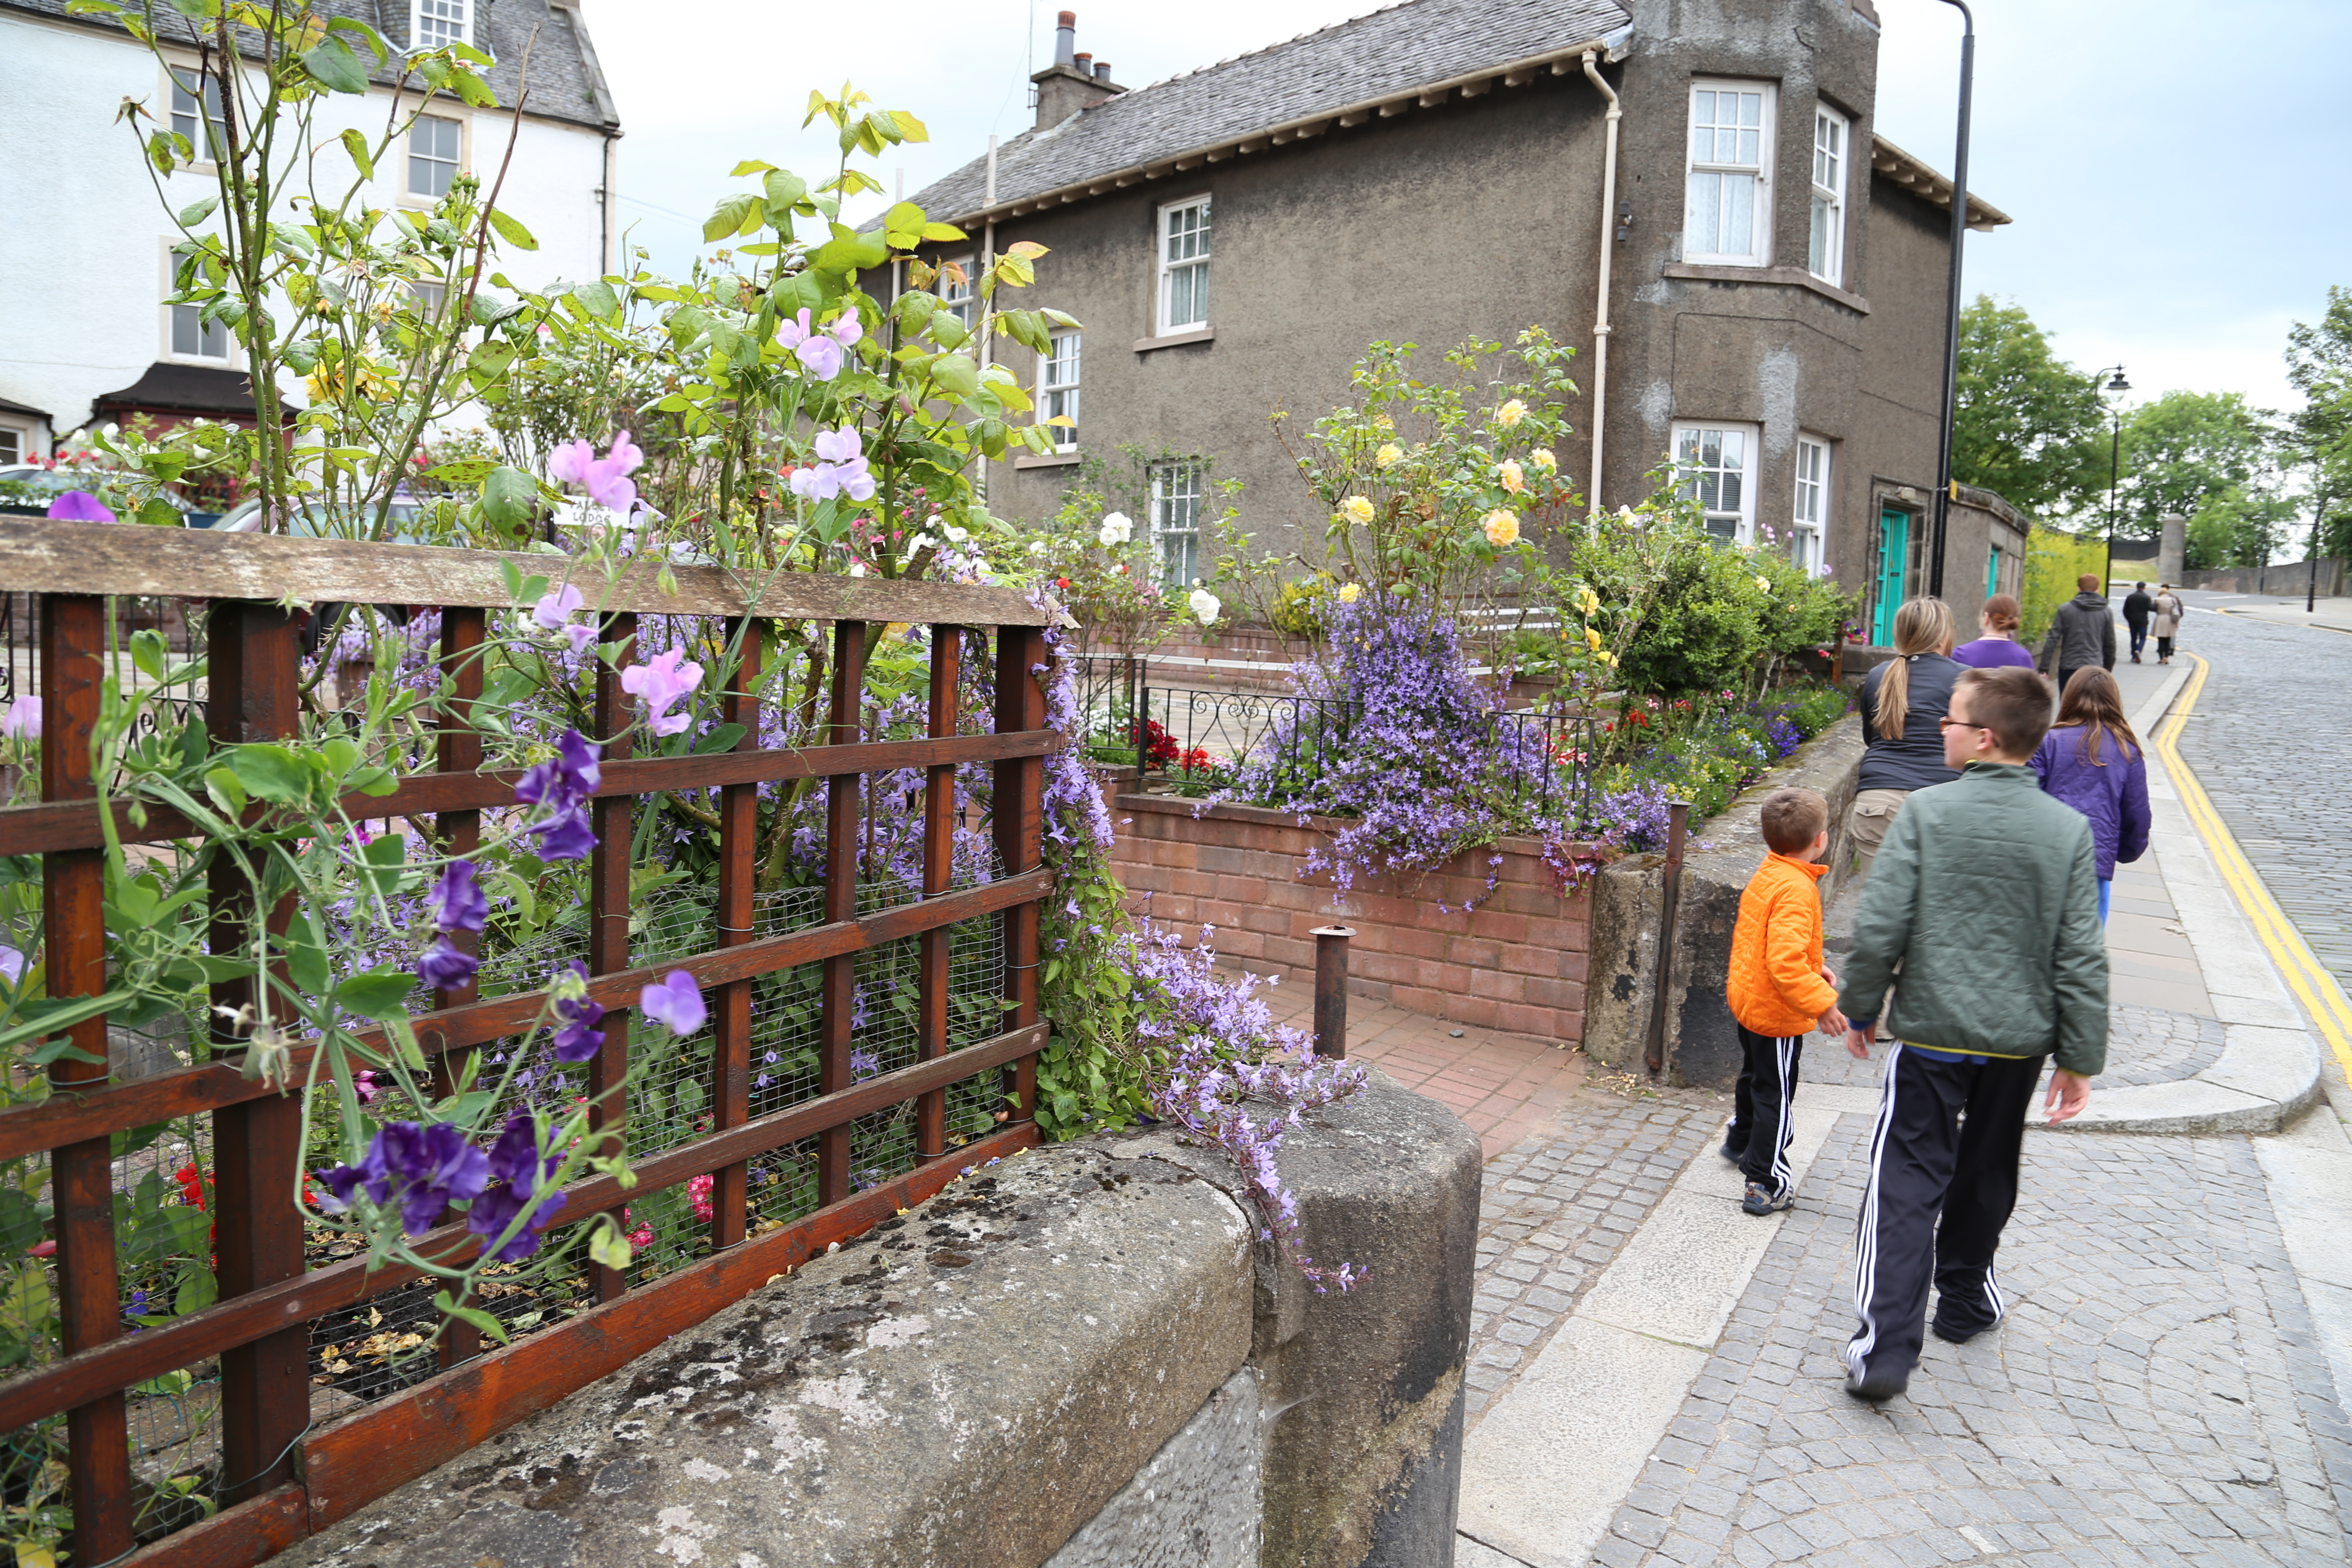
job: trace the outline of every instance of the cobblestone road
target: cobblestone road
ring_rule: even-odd
[[[2352,635],[2191,609],[2179,646],[2209,660],[2211,671],[2179,748],[2273,895],[2340,983],[2352,991],[2352,791],[2345,786],[2352,777]],[[2228,604],[2232,596],[2192,593],[2192,606]]]
[[[2343,1522],[2352,1510],[2352,1445],[2248,1140],[2043,1136],[2029,1140],[2023,1195],[2000,1252],[2009,1320],[1964,1348],[1932,1340],[1906,1398],[1872,1409],[1843,1394],[1836,1352],[1851,1331],[1851,1241],[1867,1154],[1868,1119],[1843,1116],[1805,1182],[1805,1194],[1752,1279],[1725,1335],[1593,1560],[1607,1565],[1803,1563],[1813,1568],[1991,1561],[2003,1564],[2321,1564],[2350,1561]]]

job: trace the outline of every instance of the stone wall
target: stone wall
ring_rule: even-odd
[[[2325,597],[2339,596],[2346,591],[2346,562],[2324,556],[2315,564],[2307,560],[2263,567],[2186,571],[2179,587],[2259,595],[2299,595],[2312,590],[2315,575],[2315,595]]]
[[[1752,784],[1727,811],[1706,823],[1686,851],[1665,1005],[1664,1050],[1667,1073],[1678,1084],[1725,1086],[1738,1076],[1741,1054],[1724,997],[1731,936],[1740,894],[1765,854],[1759,821],[1761,799],[1775,788],[1795,785],[1820,790],[1830,805],[1830,870],[1819,883],[1824,904],[1833,899],[1850,868],[1843,833],[1864,751],[1860,715],[1848,716]],[[1647,855],[1622,859],[1597,878],[1591,905],[1591,974],[1582,1047],[1592,1059],[1632,1069],[1642,1064],[1655,995],[1658,938],[1663,898],[1663,855]]]
[[[1480,1164],[1478,1141],[1447,1110],[1375,1075],[1366,1093],[1315,1114],[1281,1154],[1310,1256],[1370,1268],[1354,1293],[1318,1295],[1259,1237],[1240,1173],[1226,1157],[1156,1131],[1034,1150],[965,1175],[934,1198],[765,1287],[620,1371],[291,1549],[287,1561],[326,1568],[604,1568],[666,1560],[729,1568],[834,1563],[913,1568],[1400,1568],[1444,1561],[1454,1532]]]
[[[1490,850],[1467,853],[1426,876],[1372,878],[1335,904],[1328,873],[1300,874],[1340,824],[1261,808],[1220,804],[1194,816],[1201,803],[1180,797],[1127,793],[1114,796],[1114,816],[1120,819],[1113,860],[1135,910],[1181,929],[1213,924],[1218,952],[1258,972],[1311,984],[1315,963],[1313,928],[1339,921],[1354,929],[1349,963],[1350,992],[1442,1018],[1571,1043],[1582,1037],[1585,1007],[1587,906],[1584,895],[1559,895],[1538,840],[1507,837]]]

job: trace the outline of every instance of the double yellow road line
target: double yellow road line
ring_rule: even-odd
[[[2177,743],[2209,674],[2205,659],[2189,653],[2196,669],[2153,741],[2188,813],[2251,925],[2328,1045],[2341,1070],[2352,1080],[2352,1005],[2332,973],[2318,960],[2249,863],[2198,780],[2178,753]]]

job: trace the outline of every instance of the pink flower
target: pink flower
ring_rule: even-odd
[[[11,706],[5,720],[0,720],[0,733],[16,739],[36,740],[42,734],[43,709],[41,697],[28,694],[17,698]]]
[[[52,520],[112,522],[117,521],[115,514],[89,493],[79,489],[69,489],[59,494],[47,509],[46,516]]]
[[[715,1210],[711,1194],[715,1180],[712,1174],[706,1173],[690,1178],[687,1184],[694,1217],[700,1221],[708,1222],[714,1217]]]
[[[780,344],[792,351],[805,369],[821,381],[831,381],[839,374],[844,363],[844,350],[862,340],[863,327],[854,310],[846,312],[822,329],[812,327],[812,311],[804,308],[777,329]]]
[[[627,512],[637,500],[637,489],[628,476],[644,464],[644,456],[625,430],[616,432],[604,458],[595,459],[591,445],[584,439],[560,444],[548,454],[548,475],[559,482],[581,485],[595,503],[615,512]]]
[[[845,493],[857,502],[870,500],[877,487],[870,473],[867,460],[862,454],[862,438],[855,427],[844,426],[834,430],[819,429],[812,443],[818,462],[794,469],[789,481],[793,491],[805,499],[830,500]]]
[[[584,600],[577,586],[566,584],[561,588],[541,596],[536,603],[532,612],[532,619],[543,628],[550,631],[560,630],[572,615],[580,609]]]
[[[648,728],[656,735],[672,735],[686,730],[693,721],[689,712],[667,713],[670,705],[697,688],[705,672],[698,663],[682,663],[684,650],[673,648],[657,655],[646,663],[630,666],[621,675],[623,690],[641,698],[646,706]]]

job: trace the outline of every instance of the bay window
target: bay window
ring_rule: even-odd
[[[1690,104],[1684,261],[1761,266],[1769,261],[1770,210],[1769,195],[1775,95],[1770,84],[1705,81],[1693,84]]]
[[[1832,285],[1842,284],[1845,224],[1844,210],[1850,123],[1843,115],[1825,108],[1816,108],[1809,237],[1809,272]]]

